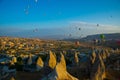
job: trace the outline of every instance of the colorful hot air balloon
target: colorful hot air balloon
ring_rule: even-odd
[[[106,38],[105,37],[104,34],[101,34],[100,37],[102,40]]]
[[[118,40],[116,41],[119,46],[120,44],[120,40]]]
[[[105,37],[104,34],[102,34],[100,35],[101,41],[102,45],[105,41]]]

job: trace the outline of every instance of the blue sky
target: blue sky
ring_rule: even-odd
[[[32,36],[33,38],[36,34],[36,37],[40,35],[37,34],[40,34],[44,36],[61,35],[67,35],[67,37],[70,33],[73,37],[81,36],[79,35],[83,35],[85,36],[89,34],[108,33],[113,33],[120,32],[120,0],[0,0],[0,35],[3,36],[9,36],[13,35],[14,36],[19,36],[16,34],[26,34],[26,36],[34,35]],[[30,34],[28,34],[32,32],[29,32],[35,29],[37,29],[39,30],[35,32],[37,33]],[[76,30],[80,28],[82,29],[80,30]],[[95,26],[98,24],[99,24],[99,26]]]

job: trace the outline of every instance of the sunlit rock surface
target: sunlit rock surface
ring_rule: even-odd
[[[76,51],[74,54],[74,65],[78,65],[79,63],[78,53]]]
[[[38,57],[36,64],[37,71],[38,71],[42,68],[44,67],[44,63],[42,59],[40,58],[42,57]]]
[[[90,56],[91,63],[94,64],[96,58],[96,54],[95,51],[93,51]]]
[[[48,77],[43,78],[42,80],[78,80],[78,79],[69,74],[66,69],[66,63],[63,55],[61,54],[60,62],[58,62],[55,68],[48,76]]]
[[[53,69],[55,68],[56,64],[56,57],[52,51],[49,51],[48,55],[47,64],[46,65]]]

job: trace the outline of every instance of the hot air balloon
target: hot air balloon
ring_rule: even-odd
[[[39,0],[35,0],[36,4],[38,1]]]
[[[100,35],[101,41],[102,45],[105,41],[105,37],[104,34],[102,34]]]
[[[105,38],[104,34],[101,34],[100,37],[101,39],[105,39]]]
[[[75,44],[75,46],[79,46],[80,45],[79,41],[76,41]]]
[[[73,35],[69,34],[70,37]]]
[[[24,9],[25,14],[28,14],[29,13],[28,9]]]
[[[112,15],[109,17],[112,18]]]
[[[37,28],[32,31],[34,32],[38,32],[38,29]]]
[[[97,28],[99,25],[100,24],[97,24]]]
[[[120,46],[120,40],[118,40],[116,41],[119,46]]]

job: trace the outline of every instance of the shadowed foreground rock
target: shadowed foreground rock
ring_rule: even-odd
[[[96,59],[94,63],[91,68],[90,75],[90,80],[103,80],[105,77],[105,66],[103,61],[100,55],[98,53],[98,57],[96,57]]]
[[[30,53],[27,61],[27,65],[31,65],[32,63],[32,53],[31,55]]]

